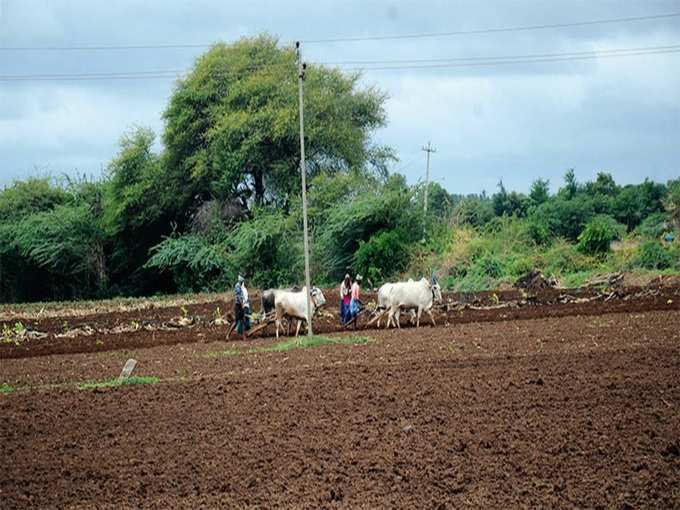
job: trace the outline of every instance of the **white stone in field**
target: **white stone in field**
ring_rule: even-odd
[[[124,366],[120,375],[119,378],[121,380],[127,379],[131,374],[135,367],[137,363],[138,362],[134,359],[128,359]]]

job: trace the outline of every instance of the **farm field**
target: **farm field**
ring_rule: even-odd
[[[447,305],[436,312],[437,327],[339,332],[332,318],[337,300],[329,299],[329,316],[320,318],[317,329],[335,341],[331,345],[266,352],[277,341],[270,336],[244,341],[224,341],[225,330],[214,319],[230,307],[223,302],[129,310],[3,318],[8,328],[17,322],[40,335],[0,346],[0,383],[11,389],[0,394],[0,498],[3,508],[419,508],[498,507],[672,508],[680,506],[680,287],[634,288],[615,294],[552,290],[528,296],[512,291],[465,296],[445,295]],[[127,358],[139,360],[134,375],[157,378],[157,383],[78,390],[77,383],[115,379]]]

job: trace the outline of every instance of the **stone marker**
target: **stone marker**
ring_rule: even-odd
[[[121,373],[119,377],[119,380],[123,380],[128,378],[131,374],[135,367],[137,363],[138,362],[134,359],[128,359],[123,368]]]

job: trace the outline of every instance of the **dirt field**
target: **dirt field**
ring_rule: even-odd
[[[512,293],[474,297],[437,312],[439,327],[332,334],[369,336],[368,344],[327,346],[270,353],[245,353],[249,349],[271,345],[272,338],[225,342],[223,328],[210,323],[216,305],[200,304],[184,313],[192,317],[193,325],[175,330],[151,329],[176,316],[178,309],[125,312],[68,318],[68,329],[58,317],[24,322],[47,337],[0,347],[0,381],[17,389],[0,396],[0,499],[2,508],[502,508],[531,507],[680,508],[680,289],[669,288],[651,292],[638,288],[610,298],[586,291],[562,303],[564,292],[545,293],[520,305],[498,306],[520,299]],[[78,391],[73,383],[115,377],[128,357],[140,360],[135,374],[160,377],[158,384]],[[97,332],[144,320],[151,327],[130,332]],[[58,331],[90,325],[94,333],[57,338]],[[337,329],[329,317],[320,330]],[[226,350],[243,351],[239,356],[219,355]]]

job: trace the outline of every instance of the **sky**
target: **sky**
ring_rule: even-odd
[[[70,81],[39,80],[3,81],[4,76],[171,70],[186,70],[211,43],[267,33],[279,36],[282,44],[301,39],[304,59],[311,62],[378,60],[460,59],[581,52],[680,45],[680,17],[535,30],[489,32],[432,37],[334,42],[313,42],[324,39],[470,31],[656,15],[680,12],[680,0],[580,0],[410,1],[330,0],[300,1],[119,0],[115,2],[72,0],[0,0],[0,187],[30,175],[101,175],[117,152],[120,135],[135,126],[147,126],[162,134],[162,114],[173,88],[174,78],[155,79]],[[566,169],[573,168],[579,181],[593,180],[598,171],[609,171],[620,184],[640,182],[647,177],[661,182],[680,176],[680,57],[679,53],[502,65],[364,71],[361,84],[386,91],[388,125],[375,133],[376,142],[394,147],[400,159],[392,169],[404,173],[411,184],[425,178],[425,154],[421,149],[430,140],[437,151],[431,158],[431,178],[453,193],[493,193],[500,178],[508,189],[527,191],[535,178],[547,178],[556,190]],[[190,48],[47,51],[44,47],[159,45],[200,45]]]

